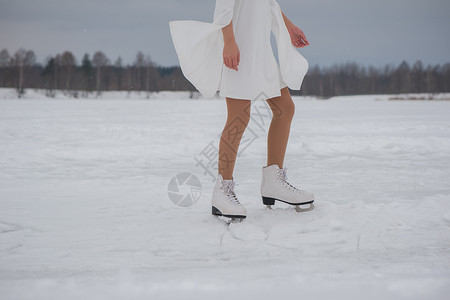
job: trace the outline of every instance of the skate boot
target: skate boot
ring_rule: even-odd
[[[237,220],[241,220],[246,218],[247,211],[243,205],[239,201],[234,191],[234,187],[236,184],[233,179],[224,180],[221,174],[218,174],[212,197],[212,214],[218,216],[222,216],[227,217],[232,219],[232,221]]]
[[[287,168],[280,169],[276,163],[269,166],[262,167],[262,178],[260,191],[262,196],[262,201],[269,208],[276,203],[274,201],[279,201],[296,206],[296,211],[306,211],[314,209],[313,201],[314,203],[314,197],[313,193],[303,190],[301,190],[291,185],[287,180]],[[309,203],[309,208],[304,209],[300,208],[300,205],[304,205]]]

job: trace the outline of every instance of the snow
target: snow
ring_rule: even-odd
[[[205,299],[279,299],[304,297],[318,299],[448,299],[450,290],[450,101],[387,100],[393,95],[339,97],[323,100],[306,97],[294,97],[296,109],[285,161],[289,183],[315,193],[315,210],[299,213],[287,205],[277,203],[271,211],[262,204],[259,194],[261,167],[266,163],[266,136],[269,119],[252,118],[244,137],[251,141],[239,155],[234,174],[237,195],[248,211],[248,218],[241,223],[228,224],[210,214],[213,179],[194,160],[210,142],[217,143],[226,118],[225,99],[188,99],[189,93],[153,93],[147,101],[145,93],[128,95],[118,92],[104,93],[100,99],[72,99],[60,95],[55,99],[46,99],[41,91],[28,91],[24,99],[16,99],[12,90],[0,89],[0,241],[0,293],[3,299]],[[199,202],[189,208],[177,207],[169,200],[167,188],[171,178],[182,172],[192,173],[201,181],[202,189]]]

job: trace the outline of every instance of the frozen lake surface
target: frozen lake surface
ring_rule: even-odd
[[[214,160],[207,161],[205,153],[217,147],[226,116],[225,99],[193,100],[176,96],[153,99],[76,99],[0,99],[0,293],[3,299],[231,299],[339,298],[358,299],[449,299],[450,288],[450,101],[389,101],[387,96],[365,96],[339,97],[326,100],[295,97],[296,109],[285,161],[289,183],[315,193],[315,210],[299,213],[287,205],[278,204],[271,210],[263,206],[259,193],[262,166],[266,164],[266,135],[270,120],[263,101],[256,101],[252,107],[253,115],[243,139],[234,174],[237,195],[249,212],[245,222],[228,225],[210,214],[210,200],[213,188]],[[172,178],[183,171],[198,177],[202,187],[200,198],[192,207],[178,207],[169,200],[168,185]],[[211,167],[203,169],[198,163],[199,158]],[[189,193],[190,189],[183,185],[180,193]]]

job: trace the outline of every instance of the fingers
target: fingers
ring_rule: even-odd
[[[299,40],[294,41],[292,44],[296,47],[303,47],[307,45],[303,42],[303,41],[299,39]]]
[[[296,47],[304,47],[310,44],[309,43],[308,41],[307,41],[305,36],[303,36],[305,35],[301,36],[296,40],[291,43]]]
[[[302,41],[305,45],[309,45],[309,42],[306,37],[305,34],[302,34],[301,37]]]
[[[230,57],[226,57],[228,58],[225,58],[224,62],[226,67],[231,68],[229,69],[234,69],[233,64],[233,59]]]
[[[237,56],[236,56],[234,57],[233,58],[233,69],[237,71],[238,69],[237,68],[238,64],[237,60]]]
[[[240,55],[238,54],[237,56],[231,57],[224,57],[224,62],[225,66],[231,69],[238,71],[238,67],[240,59]]]
[[[226,67],[230,68],[229,62],[227,57],[224,57],[224,63]]]

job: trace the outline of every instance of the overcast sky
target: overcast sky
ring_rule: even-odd
[[[150,55],[153,61],[162,66],[178,65],[178,60],[170,36],[168,24],[169,20],[182,20],[186,19],[212,22],[215,0],[39,0],[0,0],[0,49],[6,48],[12,53],[21,47],[34,50],[37,55],[38,61],[43,62],[48,55],[54,55],[68,49],[75,54],[79,62],[85,52],[91,54],[101,49],[113,61],[120,55],[126,64],[132,62],[138,50]],[[323,66],[352,61],[367,65],[381,66],[388,63],[397,64],[404,60],[413,63],[420,58],[425,64],[450,63],[450,0],[443,0],[278,0],[282,10],[292,21],[304,31],[311,45],[299,50],[311,63]]]

